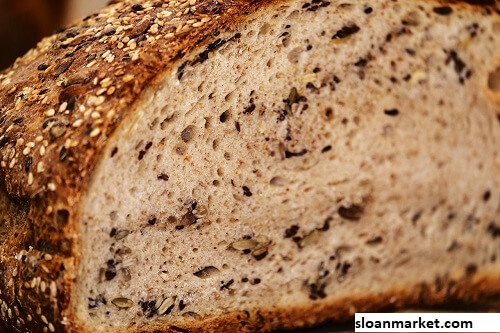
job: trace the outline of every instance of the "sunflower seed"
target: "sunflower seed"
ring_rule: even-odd
[[[269,237],[268,237],[264,235],[259,235],[255,237],[255,239],[258,243],[262,244],[266,244],[269,243],[270,240]]]
[[[259,243],[255,240],[250,239],[248,240],[242,240],[231,243],[231,245],[230,245],[233,249],[238,250],[244,251],[245,250],[251,250],[255,248]]]
[[[128,236],[130,232],[128,231],[130,230],[122,229],[124,230],[120,230],[116,232],[115,237],[116,240],[120,240],[123,239]]]
[[[262,247],[258,249],[257,249],[252,252],[252,256],[258,261],[263,259],[267,256],[268,252],[268,248],[266,247]]]
[[[174,306],[176,297],[175,296],[173,297],[169,297],[165,298],[158,308],[157,311],[158,315],[160,315],[169,314],[170,312]]]
[[[119,308],[122,308],[127,309],[133,306],[134,304],[135,303],[131,300],[127,298],[121,297],[117,297],[119,298],[116,298],[111,301],[113,304]]]
[[[220,270],[213,266],[208,266],[192,274],[202,279],[206,279],[215,275],[219,273],[220,271]]]

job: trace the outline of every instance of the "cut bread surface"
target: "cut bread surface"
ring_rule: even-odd
[[[500,39],[499,6],[489,1],[444,1],[382,0],[349,2],[317,0],[256,1],[238,0],[120,0],[50,36],[0,74],[0,325],[14,332],[258,332],[314,326],[327,320],[349,320],[355,312],[370,312],[464,301],[468,303],[500,295],[499,235],[500,169]]]
[[[438,286],[442,280],[469,278],[478,273],[499,277],[498,221],[499,141],[498,102],[492,79],[498,67],[498,16],[483,16],[467,7],[454,7],[451,14],[432,2],[378,0],[369,3],[309,2],[294,0],[264,6],[229,31],[221,32],[169,68],[151,83],[109,140],[92,175],[78,220],[83,253],[71,303],[80,325],[97,332],[124,328],[151,330],[158,327],[189,327],[195,321],[223,316],[233,312],[323,306],[348,298],[414,287],[423,283]]]

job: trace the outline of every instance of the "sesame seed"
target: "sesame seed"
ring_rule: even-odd
[[[28,185],[32,185],[33,183],[33,174],[31,171],[28,175]]]
[[[39,154],[40,152],[40,156],[44,156],[46,151],[46,149],[42,144],[40,147]]]
[[[99,128],[95,128],[95,129],[91,131],[90,136],[91,137],[95,137],[99,135],[100,134],[100,130]]]
[[[112,86],[107,90],[107,95],[111,95],[116,91],[116,87]]]
[[[57,289],[56,285],[54,281],[51,281],[50,286],[50,294],[51,298],[55,298],[57,294]]]
[[[47,261],[53,260],[51,259],[53,258],[51,254],[47,253],[44,255],[44,259]]]
[[[59,110],[59,112],[64,112],[67,108],[68,104],[67,102],[63,102],[60,107]]]
[[[107,118],[110,119],[114,117],[116,113],[115,112],[114,110],[110,110],[106,115]]]
[[[28,155],[31,151],[32,150],[28,147],[27,147],[23,150],[22,154],[23,152],[23,155]]]
[[[82,125],[83,124],[83,120],[81,119],[79,119],[75,121],[72,125],[72,126],[76,128]]]
[[[96,93],[97,96],[100,96],[104,94],[107,90],[106,88],[103,88],[99,89]]]
[[[129,74],[127,76],[126,74],[123,78],[124,83],[125,82],[129,82],[129,81],[133,80],[134,76]]]
[[[45,114],[50,117],[55,115],[55,111],[54,109],[50,109],[48,110],[47,110]]]
[[[51,332],[55,332],[55,329],[52,323],[49,323],[48,326],[49,331]]]
[[[40,317],[41,317],[42,321],[46,324],[48,324],[48,321],[46,317],[42,314]]]
[[[45,171],[44,166],[44,165],[43,161],[40,161],[37,165],[37,173],[41,173]]]
[[[153,34],[159,33],[158,32],[159,25],[157,24],[153,24],[150,29],[149,32]]]
[[[56,185],[53,183],[49,183],[48,182],[47,187],[50,191],[55,191],[56,189]]]
[[[100,83],[101,87],[106,88],[112,85],[112,80],[110,78],[106,78],[102,80],[101,81]]]
[[[197,22],[192,25],[192,26],[196,28],[196,27],[200,27],[205,23],[201,22]]]

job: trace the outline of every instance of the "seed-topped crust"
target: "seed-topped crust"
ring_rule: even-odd
[[[55,196],[66,198],[77,192],[84,182],[107,138],[126,115],[142,90],[151,80],[170,64],[183,58],[185,54],[209,37],[214,36],[236,21],[238,17],[256,7],[258,2],[216,0],[210,1],[120,1],[82,20],[39,43],[38,47],[17,60],[13,66],[0,74],[0,158],[1,162],[0,173],[10,194],[18,197]]]
[[[70,296],[80,258],[79,244],[74,217],[78,214],[79,205],[89,177],[108,139],[119,124],[132,110],[142,91],[160,74],[182,60],[185,55],[202,44],[212,44],[218,34],[229,29],[258,8],[271,5],[276,1],[250,0],[124,0],[112,2],[108,7],[41,41],[38,46],[16,61],[14,65],[0,74],[0,211],[2,215],[0,230],[0,322],[8,328],[32,332],[75,331],[75,327],[71,326],[72,314],[68,310]],[[266,255],[267,248],[254,249],[253,255],[258,259]],[[181,139],[190,141],[190,130],[186,129]],[[469,5],[452,2],[450,9]],[[128,302],[122,299],[115,302],[120,306],[128,306]],[[126,237],[126,231],[118,231],[116,238]],[[290,96],[290,105],[297,97],[295,91]],[[443,15],[451,11],[440,7],[439,12]],[[243,191],[249,197],[252,193],[247,186]],[[159,178],[167,182],[169,176],[161,174]],[[302,152],[285,152],[292,157]],[[318,316],[319,320],[326,319],[326,313]],[[441,5],[447,5],[448,1],[435,1]],[[253,321],[257,325],[261,319],[259,315]],[[235,320],[234,327],[240,327],[241,322]],[[213,326],[222,327],[223,319]],[[251,112],[255,105],[250,105],[246,112]],[[487,7],[493,12],[498,9]],[[296,323],[300,326],[308,323]]]

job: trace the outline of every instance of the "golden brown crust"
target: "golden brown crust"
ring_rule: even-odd
[[[290,305],[285,308],[262,309],[253,311],[244,311],[198,321],[190,325],[173,326],[169,325],[159,325],[146,328],[134,327],[127,328],[127,332],[183,333],[236,332],[270,332],[278,330],[289,330],[316,326],[328,321],[345,322],[351,319],[356,312],[395,311],[410,307],[424,307],[440,305],[452,305],[458,303],[473,305],[500,296],[500,277],[479,271],[475,276],[463,276],[457,279],[450,279],[438,281],[433,284],[421,284],[404,288],[396,288],[390,291],[378,294],[372,294],[354,295],[344,299],[329,299],[309,304],[305,306]],[[81,332],[83,328],[74,326],[72,332]],[[492,310],[496,311],[500,310],[497,303]]]
[[[75,217],[89,177],[109,137],[124,118],[130,113],[145,87],[161,73],[171,68],[193,49],[214,39],[221,32],[229,29],[258,8],[271,5],[273,1],[253,0],[199,0],[195,1],[125,0],[116,2],[100,12],[77,22],[72,26],[40,42],[37,49],[31,51],[0,75],[0,211],[5,216],[0,233],[0,318],[5,326],[35,332],[69,330],[67,309],[79,257]],[[281,327],[307,326],[333,317],[339,319],[346,313],[345,302],[309,308],[305,319],[303,309],[276,309],[263,316],[267,320],[262,330]],[[194,330],[204,327],[241,329],[242,324],[238,314],[201,323]],[[496,290],[499,278],[495,276],[479,284],[466,284],[474,297]],[[359,304],[370,303],[373,309],[389,296],[370,295],[360,298]],[[390,295],[402,300],[401,305],[415,304],[415,295],[395,292]],[[255,314],[244,327],[258,327],[261,316]],[[487,15],[496,15],[494,7],[477,7]],[[438,303],[444,300],[432,293],[430,303]],[[471,6],[448,1],[435,1],[453,6]],[[267,318],[277,318],[273,323]]]

